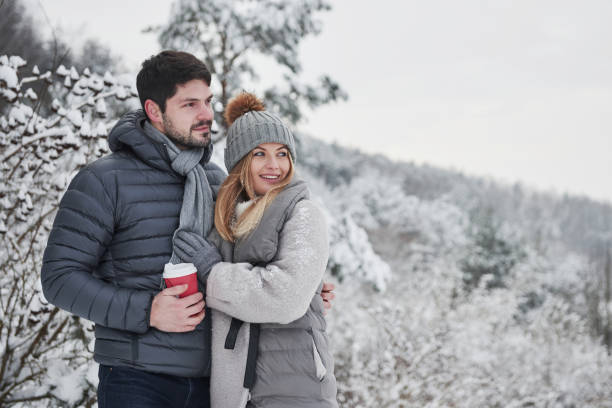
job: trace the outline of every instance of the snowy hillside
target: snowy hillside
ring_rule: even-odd
[[[612,360],[609,355],[612,304],[605,284],[610,285],[610,260],[606,256],[612,224],[612,207],[583,198],[558,197],[431,167],[394,162],[302,136],[300,168],[332,214],[331,234],[338,240],[330,272],[339,278],[338,299],[330,316],[341,398],[344,406],[435,407],[612,407]],[[333,265],[334,257],[351,259],[348,267]],[[343,255],[353,242],[359,242],[350,255]]]
[[[610,356],[612,319],[610,242],[612,237],[612,206],[577,197],[560,197],[471,177],[441,169],[395,162],[300,135],[298,150],[298,174],[309,181],[314,195],[326,209],[330,234],[329,278],[337,281],[337,299],[329,316],[341,407],[612,407],[612,360]],[[41,72],[18,57],[0,57],[0,94],[9,106],[0,115],[0,153],[3,182],[0,192],[0,356],[0,406],[31,407],[95,407],[96,367],[91,358],[92,340],[91,323],[59,311],[44,301],[39,284],[40,259],[60,196],[77,168],[107,152],[105,133],[116,121],[115,107],[135,92],[118,78],[62,68],[54,72]],[[51,81],[55,99],[48,111],[35,109],[39,97],[29,84]]]

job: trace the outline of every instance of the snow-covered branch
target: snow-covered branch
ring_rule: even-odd
[[[61,195],[71,175],[81,166],[105,153],[107,149],[105,140],[106,130],[116,119],[110,115],[105,100],[123,101],[136,95],[133,87],[116,80],[109,72],[102,77],[87,70],[80,74],[72,67],[68,69],[62,66],[55,72],[40,73],[37,67],[21,78],[21,72],[27,68],[27,62],[18,56],[0,56],[0,95],[8,104],[0,117],[0,170],[3,180],[0,192],[0,321],[0,406],[68,405],[83,401],[94,402],[93,380],[88,381],[88,347],[89,338],[74,334],[91,332],[82,328],[83,323],[47,303],[40,288],[39,273],[46,238]],[[38,96],[30,86],[41,83],[47,86],[54,98],[49,110],[41,106]],[[67,389],[61,384],[67,372],[78,373],[82,377]]]

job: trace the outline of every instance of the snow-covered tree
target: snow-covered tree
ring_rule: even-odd
[[[427,166],[396,162],[300,135],[298,175],[308,180],[313,197],[325,206],[330,230],[330,273],[337,278],[336,301],[327,316],[335,359],[341,407],[575,407],[612,408],[612,359],[607,348],[612,323],[610,242],[612,238],[612,206],[579,197],[559,197]],[[39,284],[40,262],[57,202],[76,169],[106,152],[105,134],[117,117],[109,102],[133,96],[133,89],[109,74],[103,76],[61,67],[50,72],[27,66],[20,57],[0,57],[0,95],[9,107],[0,112],[0,169],[3,179],[0,194],[0,407],[89,407],[95,405],[96,364],[91,360],[91,323],[60,311],[44,301]],[[39,96],[32,85],[47,82],[56,99],[48,113],[38,109]],[[273,2],[233,2],[243,12]],[[216,145],[214,160],[222,164],[223,139]]]
[[[121,62],[106,45],[95,39],[86,39],[80,50],[76,47],[50,26],[51,37],[45,35],[45,29],[36,22],[35,16],[44,16],[44,9],[42,5],[35,2],[27,2],[11,0],[0,1],[0,55],[18,55],[25,60],[32,66],[37,65],[41,71],[54,70],[60,65],[74,66],[80,71],[84,71],[87,67],[99,74],[116,71],[120,68]],[[37,95],[37,102],[40,106],[39,111],[44,114],[50,113],[53,97],[49,91],[49,83],[44,80],[29,84]],[[0,97],[0,112],[6,108],[7,102]]]
[[[611,407],[612,360],[603,344],[604,332],[594,333],[589,317],[597,306],[601,322],[606,316],[605,279],[597,280],[593,269],[605,269],[606,262],[593,264],[568,237],[559,238],[564,224],[575,225],[585,210],[575,212],[557,198],[438,169],[387,160],[303,137],[298,171],[309,174],[309,182],[332,214],[330,266],[335,267],[335,259],[348,258],[338,263],[346,275],[338,285],[335,307],[328,316],[336,364],[340,406],[345,407],[592,407]],[[368,280],[356,279],[366,254],[373,254],[393,271],[385,281],[386,291],[374,291]],[[595,205],[596,213],[606,219],[612,208]],[[609,230],[604,222],[592,229],[605,237]],[[475,277],[466,287],[466,269]],[[371,272],[383,269],[371,266]]]
[[[158,33],[162,47],[189,51],[202,58],[221,86],[214,90],[218,103],[216,121],[226,127],[221,113],[228,100],[243,89],[252,89],[253,83],[260,77],[254,65],[255,59],[264,57],[271,60],[281,68],[280,78],[274,78],[274,86],[266,90],[263,96],[269,109],[275,111],[292,122],[297,122],[302,116],[300,102],[305,102],[311,107],[346,98],[346,94],[334,80],[324,74],[315,85],[302,84],[298,79],[302,68],[298,59],[299,45],[306,36],[319,34],[322,25],[317,15],[331,8],[325,0],[308,0],[296,2],[283,0],[176,0],[172,7],[170,18],[164,26],[149,29]]]
[[[515,265],[520,262],[524,255],[520,247],[516,233],[511,227],[498,221],[488,210],[483,210],[474,216],[469,231],[470,243],[467,248],[466,254],[461,261],[461,267],[464,272],[464,283],[471,288],[478,286],[483,277],[487,277],[486,287],[490,288],[504,286],[504,281]]]
[[[27,63],[20,56],[0,56],[0,96],[9,104],[0,117],[0,170],[3,182],[0,191],[0,341],[0,406],[92,406],[95,401],[95,375],[91,362],[91,324],[61,311],[47,303],[42,294],[39,274],[42,256],[55,211],[70,178],[78,168],[107,152],[106,137],[109,126],[114,123],[114,118],[107,118],[106,100],[114,99],[125,100],[135,95],[133,88],[107,73],[102,77],[87,70],[79,74],[75,68],[67,69],[63,65],[54,71],[41,72],[35,65],[23,76]],[[39,114],[38,96],[31,86],[41,81],[47,81],[54,92],[51,115]]]
[[[330,255],[328,264],[331,274],[341,281],[345,279],[353,279],[359,282],[372,284],[375,289],[384,291],[391,276],[391,270],[388,264],[381,259],[373,250],[367,232],[363,229],[349,216],[345,215],[344,217],[332,218],[329,228],[330,232]]]

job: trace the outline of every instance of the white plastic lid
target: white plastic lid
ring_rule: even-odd
[[[167,263],[164,267],[163,278],[175,278],[185,276],[197,272],[196,267],[191,263],[183,263],[175,264]]]

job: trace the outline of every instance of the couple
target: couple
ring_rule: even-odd
[[[200,60],[185,52],[164,51],[144,62],[136,82],[143,111],[130,112],[120,119],[109,135],[110,154],[83,168],[73,179],[60,204],[43,259],[41,278],[44,295],[53,304],[96,323],[94,358],[99,364],[98,404],[100,408],[144,407],[150,408],[191,407],[337,407],[333,363],[325,331],[323,312],[333,297],[331,285],[321,284],[328,257],[327,231],[322,211],[311,201],[305,184],[294,176],[295,144],[292,132],[253,95],[242,93],[227,104],[225,116],[228,126],[225,163],[229,176],[209,161],[212,151],[210,132],[213,116],[210,72]],[[163,268],[165,263],[191,262],[197,267],[200,292],[179,299],[185,285],[161,290]]]

